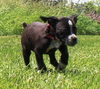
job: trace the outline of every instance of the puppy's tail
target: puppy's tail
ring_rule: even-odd
[[[27,23],[24,22],[23,25],[24,29],[25,28],[27,27]]]

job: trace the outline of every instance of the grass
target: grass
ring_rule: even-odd
[[[74,14],[78,14],[81,13],[76,10],[78,9],[73,8],[73,9],[69,6],[65,6],[65,4],[64,3],[60,3],[54,6],[51,6],[47,4],[49,2],[34,2],[31,0],[0,0],[0,36],[11,35],[20,35],[22,31],[23,27],[22,29],[22,24],[23,22],[30,23],[38,21],[41,21],[39,17],[42,16],[52,16],[61,17],[66,16],[64,17],[70,16]],[[100,34],[100,24],[99,24],[95,21],[86,16],[85,17],[85,13],[83,14],[82,14],[78,17],[78,21],[77,25],[78,29],[79,29],[78,34]],[[46,0],[41,0],[44,1]]]
[[[53,6],[50,7],[49,5],[43,5],[43,3],[38,2],[40,3],[33,2],[30,0],[27,1],[29,2],[25,2],[25,0],[4,0],[0,1],[0,36],[5,35],[16,35],[14,34],[20,35],[22,31],[22,23],[24,22],[31,23],[37,21],[41,21],[39,17],[42,15],[43,16],[66,16],[72,13],[75,13],[75,11],[70,9],[70,11],[67,7],[63,7],[63,5],[62,4],[55,6],[51,7]]]
[[[42,74],[38,71],[35,70],[36,64],[34,53],[32,53],[31,58],[31,69],[26,69],[24,63],[22,56],[21,49],[20,40],[20,36],[1,36],[0,39],[0,89],[100,89],[100,36],[88,36],[82,35],[84,36],[78,36],[79,38],[79,43],[74,47],[68,47],[70,55],[69,62],[69,64],[66,69],[65,72],[60,72],[62,73],[57,72],[54,68],[49,62],[49,60],[48,55],[44,55],[44,59],[47,66],[49,70],[52,69],[50,73],[50,71],[43,74]],[[59,51],[57,51],[56,56],[58,60],[60,58],[59,54],[60,55]]]

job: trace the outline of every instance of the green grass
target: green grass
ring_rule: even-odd
[[[38,21],[41,21],[39,17],[42,16],[52,16],[61,17],[66,16],[64,17],[71,16],[73,14],[77,14],[80,13],[76,10],[78,9],[73,8],[73,9],[68,6],[63,5],[65,4],[59,3],[58,5],[54,6],[47,5],[48,2],[44,2],[44,4],[43,6],[43,2],[37,2],[39,3],[33,2],[31,1],[33,0],[0,0],[0,36],[11,35],[20,35],[22,31],[23,27],[22,29],[22,24],[23,22],[30,23]],[[78,29],[79,29],[78,34],[100,34],[100,24],[99,24],[95,21],[86,16],[84,15],[86,14],[82,14],[78,17],[78,21],[77,25]],[[27,1],[29,2],[24,2]]]
[[[70,55],[69,61],[69,65],[66,68],[65,72],[61,72],[61,73],[56,71],[53,66],[49,63],[49,59],[47,55],[44,55],[44,59],[47,66],[49,70],[52,69],[51,73],[50,71],[43,74],[42,74],[38,71],[35,70],[36,64],[34,53],[32,53],[31,58],[31,69],[26,69],[24,62],[22,57],[20,40],[20,36],[1,36],[0,39],[0,89],[100,89],[100,36],[88,36],[83,35],[85,36],[78,36],[79,38],[79,43],[74,47],[68,47]],[[57,51],[56,56],[58,60],[60,58],[59,54],[60,55],[59,51]]]
[[[37,21],[41,21],[39,17],[42,15],[43,16],[66,16],[72,13],[75,13],[75,10],[70,9],[66,7],[62,7],[64,6],[62,4],[52,7],[47,5],[43,5],[43,3],[38,2],[40,3],[32,2],[31,0],[26,3],[25,0],[2,0],[0,3],[0,36],[5,35],[16,35],[14,34],[20,35],[22,31],[22,23],[24,22],[31,23]]]

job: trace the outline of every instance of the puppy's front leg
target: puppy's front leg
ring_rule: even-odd
[[[66,65],[68,65],[68,60],[69,56],[67,46],[65,45],[61,45],[59,49],[61,53],[61,57],[60,62],[57,69],[60,70],[62,70],[66,68]]]

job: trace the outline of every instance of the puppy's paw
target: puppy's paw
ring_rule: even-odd
[[[47,71],[47,68],[45,67],[41,68],[38,67],[34,69],[41,73],[43,73]]]
[[[60,62],[57,68],[58,71],[63,70],[66,68],[66,65]]]

